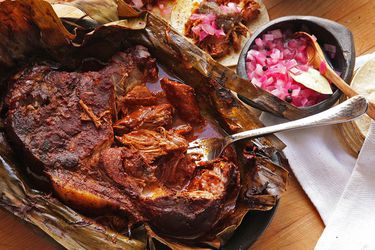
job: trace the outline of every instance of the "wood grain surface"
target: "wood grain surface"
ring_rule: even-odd
[[[270,226],[251,249],[253,250],[274,249],[281,249],[304,250],[313,249],[324,227],[322,222],[314,207],[305,194],[292,174],[291,176],[288,189],[281,199],[280,206]],[[355,40],[357,55],[368,53],[375,51],[375,0],[369,0],[263,0],[269,11],[271,19],[287,15],[314,15],[334,20],[348,27],[353,33]],[[21,250],[35,249],[39,250],[56,249],[61,249],[59,245],[51,240],[36,228],[23,222],[6,211],[0,210],[0,250],[5,249],[14,250],[23,249]]]

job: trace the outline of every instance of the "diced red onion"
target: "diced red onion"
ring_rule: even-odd
[[[251,81],[252,83],[259,87],[261,87],[261,85],[262,85],[260,81],[257,80],[257,78],[253,77]]]
[[[215,29],[215,35],[216,37],[225,36],[225,33],[223,29]]]
[[[283,35],[280,29],[278,29],[270,31],[274,38],[274,39],[278,39],[283,38]]]
[[[295,39],[290,39],[292,40],[289,40],[287,45],[289,46],[287,47],[293,48],[297,48],[298,46],[298,41]]]
[[[297,66],[298,64],[296,60],[294,59],[290,59],[292,60],[286,60],[285,62],[285,66],[288,70]]]
[[[216,15],[209,13],[211,14],[191,14],[190,19],[195,21],[200,20],[201,22],[197,25],[192,28],[192,32],[198,36],[199,36],[199,41],[203,40],[209,36],[217,36],[215,37],[225,36],[225,33],[223,29],[218,29],[216,23]]]
[[[201,29],[201,27],[199,26],[195,26],[193,27],[192,28],[192,32],[198,35],[199,35],[199,33]]]
[[[247,53],[246,57],[246,61],[250,61],[254,60],[253,54],[252,56],[251,53]]]
[[[271,34],[265,34],[263,38],[265,41],[270,41],[274,40],[274,36]]]
[[[202,14],[194,14],[196,13],[192,14],[189,18],[190,19],[194,21],[194,20],[198,20],[202,19]]]
[[[264,47],[263,42],[261,38],[257,38],[255,39],[255,43],[259,48],[263,48]]]
[[[306,72],[308,71],[309,67],[307,64],[300,64],[296,67],[299,69]]]
[[[297,75],[298,75],[302,73],[298,68],[294,67],[295,68],[292,68],[289,70],[292,74]]]
[[[161,14],[164,16],[169,16],[172,12],[173,7],[171,6],[165,6],[161,4],[160,4],[159,7],[161,11]],[[161,5],[163,6],[161,7],[160,5]]]
[[[303,71],[308,71],[309,67],[306,49],[308,44],[304,37],[298,38],[293,38],[291,31],[282,32],[281,30],[273,30],[255,39],[255,43],[248,52],[246,58],[246,65],[247,73],[253,84],[266,90],[267,91],[284,100],[289,96],[291,97],[291,103],[296,106],[300,107],[313,105],[323,100],[327,96],[307,88],[290,77],[289,72],[295,74],[299,74]],[[326,65],[321,65],[321,72],[324,72]]]
[[[202,24],[200,25],[202,30],[203,31],[207,33],[207,34],[212,36],[215,35],[215,28],[211,26],[213,25],[208,24]]]
[[[233,14],[240,13],[241,11],[241,9],[236,3],[230,2],[226,5],[221,5],[219,6],[224,15],[229,14]]]
[[[145,5],[144,4],[142,0],[132,0],[133,3],[136,8],[141,8]]]
[[[261,65],[259,64],[257,64],[255,69],[255,73],[259,74],[258,75],[258,76],[262,76],[264,72]]]
[[[292,97],[295,97],[299,95],[301,89],[302,88],[298,87],[292,90]]]

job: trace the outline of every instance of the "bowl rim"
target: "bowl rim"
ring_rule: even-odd
[[[247,40],[241,51],[236,69],[237,74],[244,79],[249,80],[246,68],[246,60],[245,60],[247,53],[257,37],[263,33],[266,30],[273,26],[286,22],[291,22],[295,21],[300,22],[312,23],[329,32],[335,39],[342,52],[345,64],[344,69],[341,76],[348,85],[354,73],[355,59],[355,51],[353,35],[351,31],[343,25],[331,20],[315,16],[311,16],[291,15],[277,18],[258,28]],[[342,94],[343,93],[337,88],[332,95],[318,103],[308,107],[296,107],[297,109],[302,110],[304,114],[309,115],[317,113],[327,109],[332,106],[338,101]],[[262,109],[261,104],[257,104],[250,100],[238,94],[238,97],[247,104],[256,108],[266,111]],[[279,101],[287,102],[281,99]]]

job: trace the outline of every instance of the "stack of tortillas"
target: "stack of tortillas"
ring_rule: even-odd
[[[360,151],[369,129],[371,121],[371,117],[364,115],[359,118],[351,122],[338,125],[338,129],[346,146],[350,152],[353,156],[357,157]],[[370,101],[375,102],[375,57],[373,57],[368,61],[361,67],[357,71],[351,83],[351,87],[360,94],[366,97]]]

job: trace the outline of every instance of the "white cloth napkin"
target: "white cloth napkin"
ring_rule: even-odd
[[[373,238],[375,235],[375,122],[373,122],[357,161],[355,167],[347,185],[344,190],[343,194],[336,206],[323,233],[316,246],[315,250],[346,249],[375,249],[375,242]]]
[[[335,129],[331,126],[326,127],[307,129],[278,133],[277,135],[287,146],[284,152],[289,161],[292,170],[302,187],[317,209],[325,224],[327,224],[330,216],[337,204],[349,179],[356,161],[352,156],[345,152],[342,145],[337,138]],[[261,118],[266,125],[270,125],[286,121],[271,116],[268,114],[263,114]]]
[[[287,146],[284,152],[288,159],[292,170],[302,187],[317,209],[326,227],[316,249],[375,249],[375,241],[371,242],[375,232],[375,126],[373,122],[372,128],[357,160],[345,151],[333,126],[278,133],[277,135]],[[285,122],[285,120],[263,113],[261,119],[266,125],[270,125]],[[360,67],[364,62],[375,56],[375,53],[357,58],[356,68]]]

